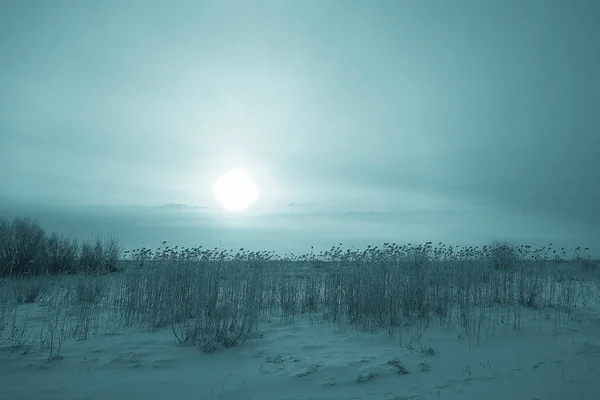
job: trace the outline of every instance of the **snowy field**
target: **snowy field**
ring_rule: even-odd
[[[483,261],[441,261],[409,259],[398,261],[352,261],[327,263],[247,261],[232,263],[151,263],[106,276],[71,276],[2,281],[0,312],[0,398],[5,399],[274,399],[502,399],[535,400],[600,399],[600,295],[597,271],[584,270],[579,263],[523,263],[502,269]]]

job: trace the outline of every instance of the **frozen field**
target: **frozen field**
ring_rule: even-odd
[[[190,346],[178,346],[169,328],[150,333],[140,332],[98,336],[86,341],[71,341],[64,344],[63,359],[48,361],[46,353],[34,352],[24,355],[18,352],[3,351],[0,366],[4,399],[265,399],[563,399],[596,399],[600,390],[600,320],[597,315],[586,322],[561,326],[556,338],[552,338],[552,322],[543,321],[540,333],[537,314],[528,312],[521,330],[499,329],[494,338],[486,339],[471,349],[458,328],[445,331],[430,329],[421,340],[422,345],[435,349],[435,355],[419,352],[420,344],[412,351],[400,345],[398,340],[384,335],[358,334],[354,332],[337,332],[330,324],[311,324],[306,316],[293,322],[275,321],[261,324],[262,337],[251,340],[241,347],[208,354]],[[406,369],[407,374],[400,373],[399,365]]]
[[[3,323],[0,369],[1,399],[274,399],[509,399],[528,400],[597,399],[600,393],[600,296],[594,274],[569,274],[570,265],[550,269],[547,263],[533,274],[534,265],[498,272],[482,264],[400,263],[395,268],[379,263],[366,270],[362,264],[334,264],[325,266],[250,264],[231,266],[161,264],[99,277],[81,276],[37,278],[32,281],[3,281]],[[31,302],[11,302],[17,293],[30,293],[32,286],[38,294]]]

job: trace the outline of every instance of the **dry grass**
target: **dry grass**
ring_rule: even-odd
[[[599,302],[600,278],[578,259],[569,262],[552,258],[552,249],[533,250],[526,246],[506,248],[455,248],[428,243],[421,246],[398,246],[388,243],[382,248],[370,247],[363,251],[343,251],[339,246],[319,255],[277,258],[272,253],[222,252],[214,250],[161,248],[156,253],[145,249],[129,254],[128,266],[121,272],[109,275],[85,274],[0,281],[0,346],[24,349],[39,347],[46,349],[50,359],[60,358],[61,345],[68,339],[84,340],[99,334],[111,334],[132,329],[154,330],[168,327],[179,345],[195,345],[208,352],[224,347],[235,347],[258,335],[258,323],[267,318],[291,319],[300,314],[310,314],[313,321],[328,321],[343,329],[350,327],[365,332],[384,332],[398,336],[402,344],[413,348],[428,327],[435,323],[445,327],[460,326],[470,345],[477,345],[482,335],[493,335],[499,325],[520,329],[522,308],[534,308],[555,320],[555,332],[564,322],[575,318],[589,306]],[[424,354],[435,355],[435,349],[418,347]]]

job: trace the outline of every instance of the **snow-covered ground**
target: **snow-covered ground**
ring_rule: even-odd
[[[531,400],[600,399],[600,314],[591,312],[578,316],[568,324],[554,325],[554,310],[523,310],[521,329],[517,331],[508,323],[481,334],[479,345],[469,340],[457,326],[447,329],[430,326],[419,342],[408,347],[410,332],[392,337],[385,334],[358,333],[351,329],[343,331],[331,324],[318,322],[306,315],[296,317],[292,322],[277,319],[260,324],[260,335],[248,341],[241,347],[206,353],[196,347],[178,345],[170,329],[166,328],[153,332],[134,330],[125,333],[97,335],[82,341],[67,339],[63,344],[60,359],[49,361],[47,351],[32,350],[24,355],[22,350],[4,349],[0,354],[0,399],[124,399],[258,399],[262,400],[305,399],[505,399]]]

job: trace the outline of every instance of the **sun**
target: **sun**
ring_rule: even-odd
[[[259,189],[249,174],[241,169],[234,169],[217,179],[213,187],[213,192],[216,198],[228,212],[240,212],[244,211],[258,199],[259,193]]]

